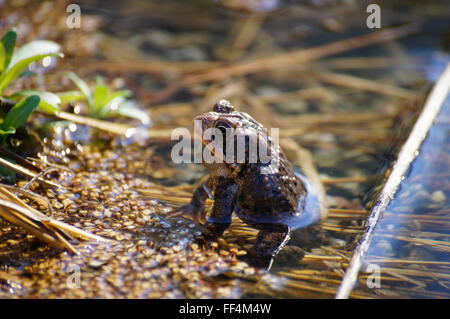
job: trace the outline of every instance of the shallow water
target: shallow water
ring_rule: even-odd
[[[375,232],[374,238],[367,255],[365,268],[370,267],[380,267],[379,271],[383,276],[380,280],[376,295],[383,297],[446,298],[450,297],[449,280],[449,272],[450,259],[449,255],[450,223],[450,198],[449,172],[450,158],[449,140],[450,124],[450,97],[447,97],[442,109],[429,133],[427,138],[421,147],[419,153],[395,198],[388,207]],[[364,282],[367,277],[367,273],[360,275],[360,282]],[[404,279],[400,281],[394,279],[399,277]]]

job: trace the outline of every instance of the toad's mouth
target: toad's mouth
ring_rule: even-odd
[[[209,138],[205,136],[205,131],[209,128],[206,122],[212,121],[210,119],[206,119],[203,117],[199,116],[194,119],[194,139],[200,140],[202,144],[202,159],[205,160],[205,151],[204,153],[205,148],[208,149],[211,154],[211,157],[214,157],[214,161],[217,163],[225,163],[225,159],[226,157],[221,148],[215,148],[216,144],[214,138]]]
[[[202,159],[205,160],[205,148],[208,149],[211,154],[211,157],[214,157],[214,162],[219,163],[226,163],[226,157],[224,153],[223,152],[221,147],[217,148],[215,146],[214,140],[208,140],[200,137],[202,144]],[[211,161],[211,159],[208,160]]]

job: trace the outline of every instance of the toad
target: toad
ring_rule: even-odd
[[[195,132],[201,132],[200,136],[203,148],[207,148],[214,157],[214,161],[202,159],[202,163],[211,173],[196,188],[190,203],[183,206],[173,216],[184,216],[200,222],[206,217],[206,228],[205,237],[210,240],[216,239],[229,227],[234,213],[252,227],[260,229],[251,255],[270,259],[279,252],[288,241],[292,230],[307,226],[319,220],[323,211],[317,191],[311,182],[301,173],[294,170],[281,149],[267,133],[267,130],[247,113],[237,111],[227,100],[222,100],[214,105],[213,111],[202,114],[194,118]],[[208,197],[215,201],[208,216],[205,210],[205,201]],[[214,134],[206,134],[207,130],[212,129]],[[252,147],[253,142],[258,145],[257,149]]]

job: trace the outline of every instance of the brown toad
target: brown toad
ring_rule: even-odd
[[[260,230],[252,253],[258,256],[272,258],[288,241],[291,230],[312,224],[321,217],[322,207],[314,187],[302,174],[294,171],[281,149],[271,138],[263,126],[246,113],[235,111],[234,107],[226,100],[222,100],[215,104],[213,111],[199,115],[194,119],[195,131],[200,133],[203,149],[206,148],[214,155],[215,161],[207,161],[202,156],[202,163],[210,172],[210,176],[196,188],[190,203],[181,207],[180,212],[173,215],[183,215],[198,221],[205,217],[205,201],[208,197],[214,200],[212,209],[206,220],[208,239],[214,239],[221,235],[230,225],[233,212],[246,223]],[[212,134],[206,134],[209,129],[214,129]]]

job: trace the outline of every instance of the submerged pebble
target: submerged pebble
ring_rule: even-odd
[[[436,203],[442,203],[446,201],[447,199],[447,198],[444,192],[440,190],[438,191],[436,191],[431,194],[431,200]]]

